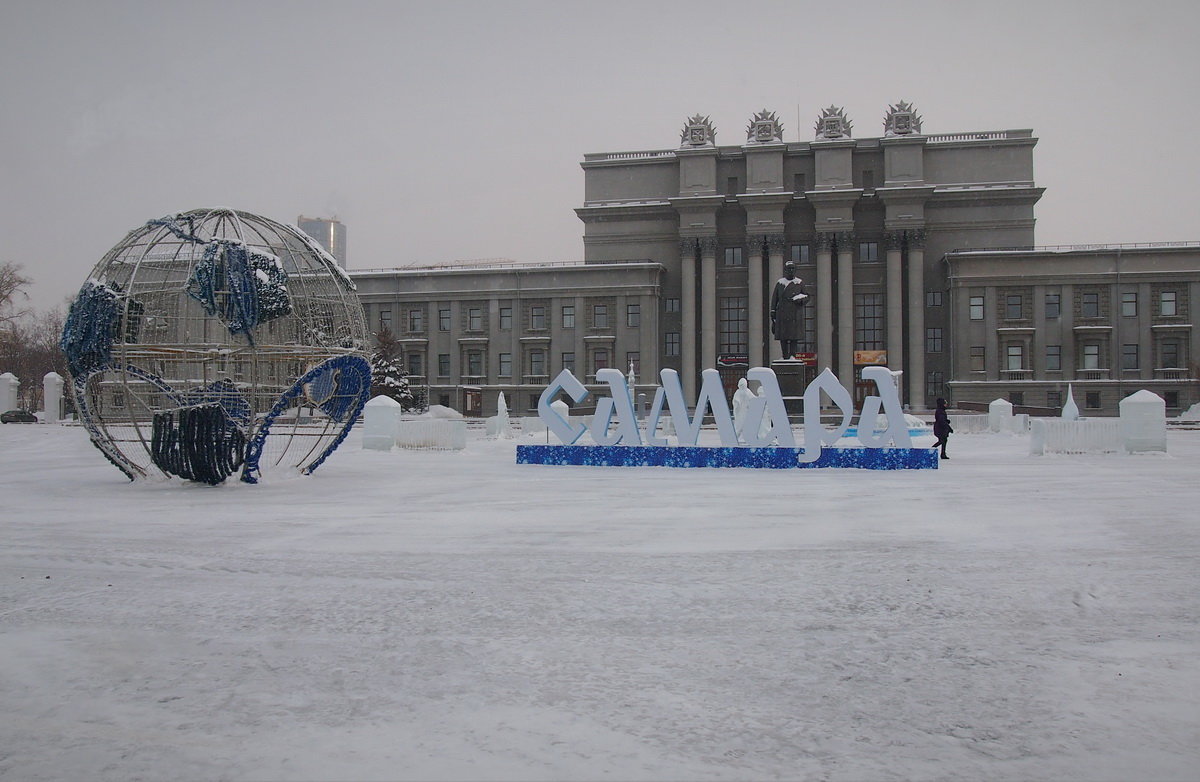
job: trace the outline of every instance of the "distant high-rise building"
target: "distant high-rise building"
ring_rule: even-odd
[[[316,240],[342,267],[346,269],[347,259],[346,247],[347,241],[346,227],[336,218],[312,218],[301,215],[297,219],[297,226],[304,232]]]

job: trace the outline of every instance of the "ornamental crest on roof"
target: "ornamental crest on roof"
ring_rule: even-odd
[[[715,136],[716,130],[708,117],[697,114],[687,120],[681,134],[681,147],[695,147],[715,145]]]
[[[831,106],[823,110],[815,126],[816,139],[827,139],[850,138],[852,123],[846,116],[842,107]]]
[[[920,134],[922,119],[917,113],[913,105],[900,100],[895,106],[889,105],[884,122],[885,136]]]
[[[747,127],[747,141],[763,143],[782,140],[783,127],[775,113],[765,109],[754,115]]]

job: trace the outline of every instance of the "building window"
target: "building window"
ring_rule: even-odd
[[[1045,356],[1045,367],[1047,371],[1061,371],[1062,367],[1061,358],[1062,358],[1061,349],[1061,345],[1047,345]]]
[[[423,310],[417,309],[408,310],[408,332],[419,332],[423,331]]]
[[[1087,391],[1085,394],[1085,401],[1084,403],[1085,409],[1099,409],[1101,406],[1100,392],[1096,391]]]
[[[926,328],[926,353],[941,353],[943,349],[943,332],[942,328]]]
[[[1100,368],[1099,353],[1099,345],[1096,343],[1088,343],[1083,345],[1083,364],[1081,368],[1087,370],[1094,370]]]
[[[424,376],[423,366],[422,353],[409,353],[407,359],[407,370],[411,375]]]
[[[1099,317],[1099,294],[1094,292],[1084,292],[1081,298],[1081,316],[1087,318],[1095,318]]]
[[[598,304],[593,306],[593,328],[608,328],[608,318],[607,305],[602,305]]]
[[[1163,392],[1165,407],[1171,409],[1179,409],[1179,392],[1176,390],[1171,390]]]
[[[483,355],[481,351],[469,351],[467,357],[468,371],[468,375],[472,377],[479,377],[483,376]]]
[[[1123,292],[1121,299],[1121,313],[1123,317],[1137,317],[1137,296],[1136,292]]]
[[[943,291],[926,291],[926,307],[929,308],[943,306]]]
[[[1061,295],[1057,293],[1047,293],[1045,296],[1045,319],[1058,319],[1061,314]]]
[[[498,356],[498,377],[511,377],[512,373],[512,353],[500,353]]]
[[[804,193],[806,190],[806,175],[803,173],[797,173],[793,175],[794,189],[794,193]]]
[[[680,340],[680,333],[676,332],[665,332],[665,355],[669,357],[678,357],[680,354],[681,341]]]
[[[855,342],[857,350],[875,350],[883,348],[884,319],[883,295],[876,293],[855,294]]]
[[[1024,369],[1023,354],[1023,346],[1019,345],[1007,345],[1006,352],[1007,361],[1006,368],[1011,371],[1016,371]]]
[[[748,336],[747,297],[742,296],[721,297],[719,303],[719,351],[724,354],[736,354],[745,353],[748,349]]]
[[[476,331],[482,330],[482,312],[481,308],[468,308],[468,330]]]
[[[1160,315],[1165,316],[1175,316],[1177,313],[1177,295],[1175,291],[1162,291],[1160,294]]]
[[[609,364],[609,353],[607,349],[597,349],[592,352],[593,366],[593,375],[601,369],[608,368]]]
[[[874,190],[874,171],[870,169],[864,169],[862,173],[862,187],[866,190]]]
[[[879,261],[878,242],[861,242],[859,245],[859,261],[865,263]]]
[[[726,196],[736,196],[739,190],[739,181],[737,177],[727,177],[726,188]]]
[[[561,359],[562,369],[570,371],[573,375],[575,372],[575,352],[565,352],[561,354]]]
[[[384,310],[380,310],[379,315],[379,331],[391,331],[392,325],[392,312],[389,308]]]
[[[927,373],[926,386],[926,395],[931,398],[940,398],[945,396],[944,375],[941,371],[931,371]]]
[[[546,315],[544,306],[531,306],[530,311],[530,330],[544,330],[546,327]]]
[[[640,315],[640,304],[634,303],[630,304],[627,304],[627,326],[631,328],[637,328],[641,326]]]
[[[501,330],[512,330],[512,307],[501,307],[499,310],[499,326]]]
[[[546,375],[546,356],[545,351],[538,349],[529,351],[529,369],[532,376],[538,377]]]
[[[574,305],[563,305],[561,309],[561,317],[562,327],[566,329],[573,328],[575,327],[575,309]]]
[[[790,246],[789,256],[789,260],[796,264],[808,264],[810,261],[810,249],[808,245],[802,244],[794,244]]]
[[[969,299],[969,316],[970,320],[984,320],[984,296],[971,296]]]
[[[680,298],[670,297],[665,299],[665,313],[680,313]]]
[[[1062,395],[1062,391],[1047,391],[1047,407],[1054,409],[1061,408],[1063,404]]]
[[[969,361],[970,371],[975,372],[981,372],[985,371],[985,350],[983,346],[973,346],[969,348]]]
[[[1171,339],[1173,340],[1165,340],[1161,343],[1160,350],[1161,355],[1160,360],[1160,368],[1181,368],[1182,364],[1180,360],[1180,341]]]
[[[1122,344],[1122,370],[1137,370],[1139,367],[1138,344]]]
[[[439,309],[438,314],[438,327],[439,331],[450,331],[451,325],[451,309]]]
[[[640,352],[626,352],[626,361],[625,365],[627,369],[631,368],[635,374],[640,374]]]
[[[1011,320],[1022,319],[1022,311],[1023,297],[1018,294],[1011,294],[1006,296],[1005,303],[1005,318]]]
[[[730,267],[739,267],[745,265],[745,261],[742,247],[730,247],[724,249],[724,256],[725,266]]]
[[[1009,392],[1009,402],[1015,407],[1024,405],[1024,392]]]
[[[438,354],[438,376],[444,378],[450,376],[451,369],[450,354]]]
[[[450,395],[447,393],[439,393],[439,404],[443,407],[450,407]]]

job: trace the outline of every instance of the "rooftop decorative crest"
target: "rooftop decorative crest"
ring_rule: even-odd
[[[816,139],[824,139],[850,138],[852,123],[846,116],[842,108],[833,105],[823,110],[815,126]]]
[[[920,134],[922,119],[917,113],[913,105],[900,100],[895,106],[889,105],[884,122],[885,136]]]
[[[783,127],[775,113],[765,109],[754,115],[747,127],[747,141],[765,143],[777,140],[782,141]]]
[[[681,134],[681,147],[697,147],[709,145],[715,145],[715,139],[716,129],[708,117],[697,114],[687,120]]]

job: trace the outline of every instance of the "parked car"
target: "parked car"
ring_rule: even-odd
[[[0,414],[0,420],[3,424],[14,423],[36,423],[38,420],[34,414],[24,410],[11,410]]]

